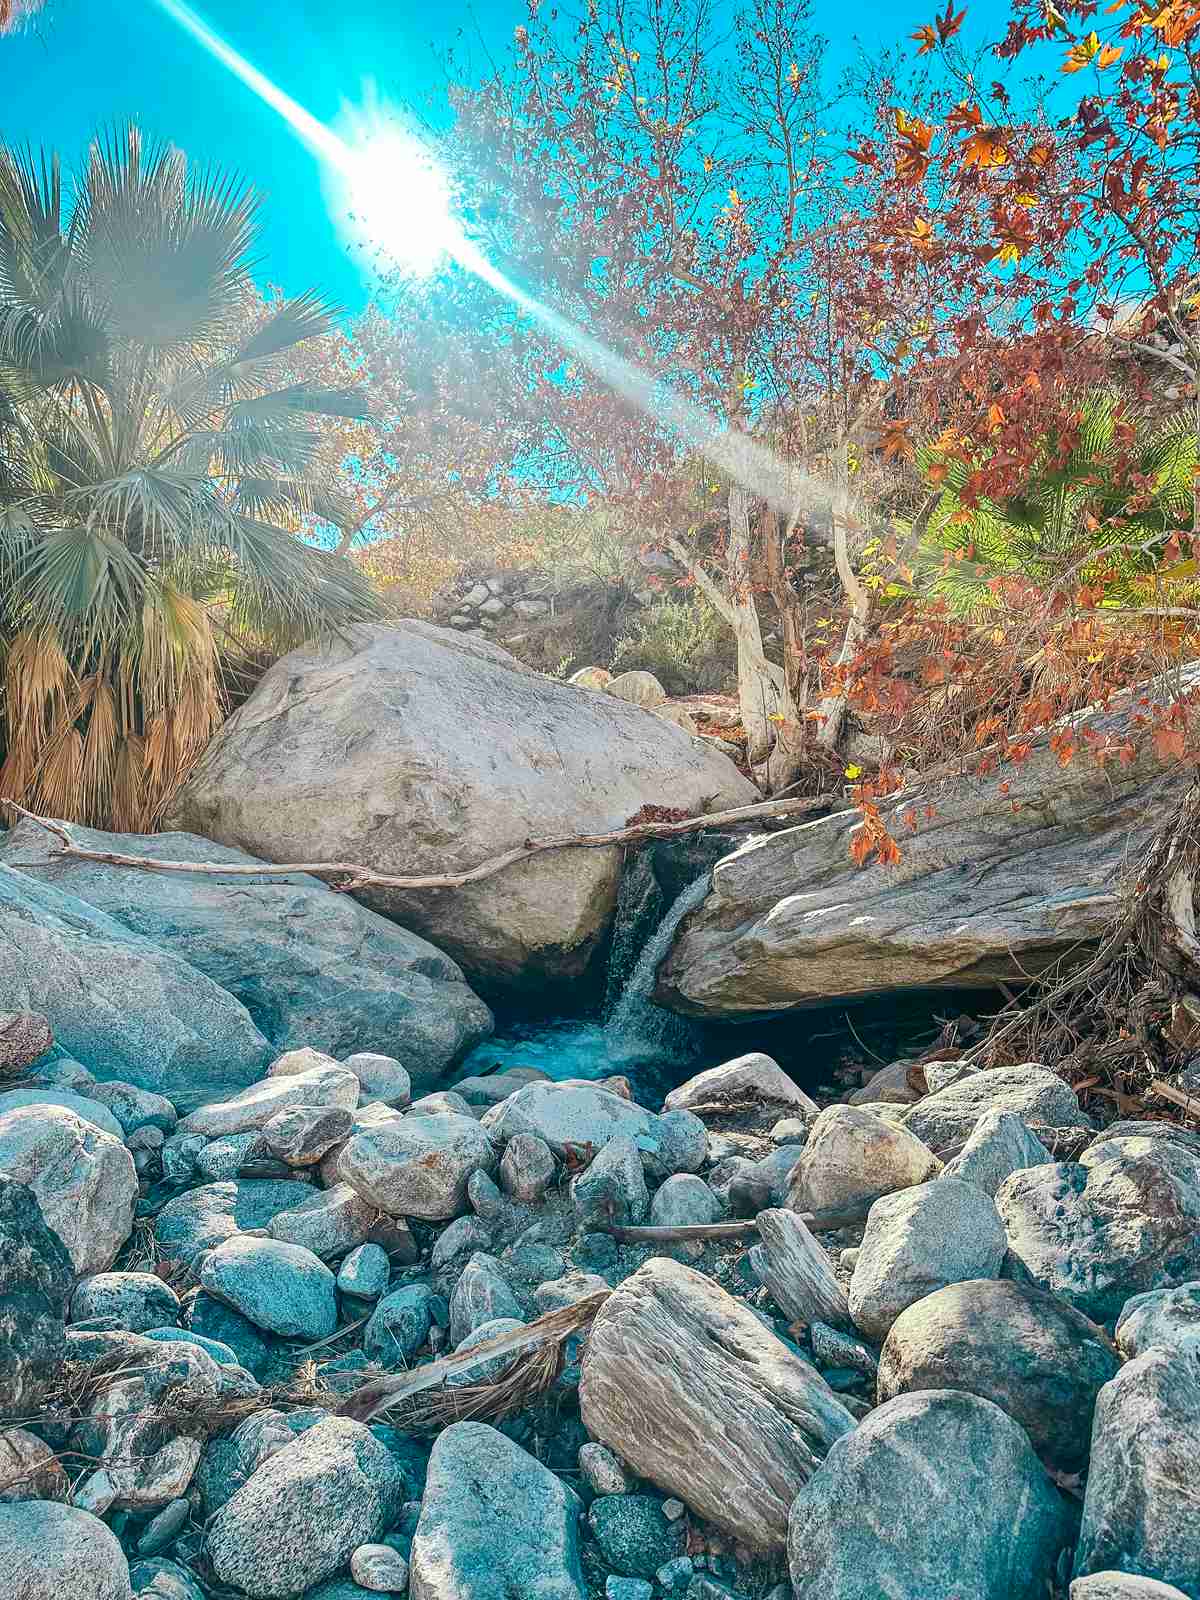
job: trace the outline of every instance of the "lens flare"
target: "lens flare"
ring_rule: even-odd
[[[746,434],[725,425],[693,400],[642,370],[518,286],[487,259],[456,218],[449,182],[420,139],[408,132],[384,128],[374,116],[360,122],[349,141],[321,123],[230,46],[184,0],[156,0],[160,7],[265,103],[275,110],[336,177],[363,237],[403,268],[428,272],[448,257],[532,317],[608,386],[655,421],[673,430],[679,438],[733,480],[786,514],[794,508],[799,475],[797,468]]]

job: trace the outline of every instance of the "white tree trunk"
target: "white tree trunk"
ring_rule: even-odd
[[[855,573],[850,559],[846,515],[848,507],[848,440],[843,440],[837,453],[834,502],[832,510],[835,562],[840,581],[852,609],[842,644],[834,664],[835,668],[841,668],[853,660],[868,633],[869,595]],[[816,742],[820,748],[832,751],[836,748],[845,718],[846,706],[844,691],[838,688],[821,700]]]

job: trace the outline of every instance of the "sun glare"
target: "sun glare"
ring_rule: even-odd
[[[462,228],[454,214],[451,190],[446,174],[417,136],[396,129],[367,135],[351,145],[353,158],[344,174],[350,225],[362,244],[381,255],[383,268],[393,265],[422,277],[434,271],[447,258],[458,254],[464,242]]]

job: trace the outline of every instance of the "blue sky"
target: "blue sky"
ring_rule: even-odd
[[[370,280],[364,263],[347,245],[325,199],[318,164],[277,116],[211,58],[150,0],[50,0],[36,33],[0,40],[0,140],[52,145],[73,157],[97,128],[135,116],[147,133],[169,138],[196,159],[210,159],[244,174],[268,195],[261,276],[293,293],[318,284],[353,309],[364,302]],[[344,102],[358,103],[372,78],[381,97],[434,121],[444,114],[442,57],[448,49],[481,65],[486,50],[502,56],[526,13],[525,0],[479,0],[470,8],[459,0],[201,0],[196,5],[210,26],[317,117],[331,121]],[[854,27],[864,45],[893,44],[941,8],[932,0],[867,0],[854,13]],[[835,0],[816,0],[816,25],[835,40],[834,55],[847,55],[846,8]],[[996,34],[1007,5],[1001,0],[982,0],[970,21]]]

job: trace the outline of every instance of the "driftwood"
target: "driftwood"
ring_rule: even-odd
[[[462,872],[409,876],[385,875],[359,863],[336,862],[260,863],[245,865],[218,863],[195,863],[153,859],[120,852],[90,849],[76,843],[63,823],[34,814],[12,800],[0,798],[0,803],[45,829],[60,841],[60,856],[148,872],[254,878],[300,874],[340,880],[333,886],[340,892],[354,892],[369,888],[405,891],[455,889],[476,883],[525,860],[547,852],[571,848],[602,848],[682,835],[748,821],[805,815],[828,807],[828,799],[820,797],[798,797],[750,805],[673,822],[643,822],[605,833],[527,839],[524,844]]]
[[[758,1217],[752,1219],[730,1222],[668,1226],[622,1226],[594,1221],[588,1224],[591,1230],[609,1235],[620,1243],[664,1243],[697,1240],[717,1241],[749,1238],[758,1234],[760,1230]],[[865,1220],[870,1208],[883,1195],[872,1195],[853,1206],[838,1210],[796,1213],[799,1220],[810,1231],[828,1231],[855,1226]]]
[[[827,1253],[796,1212],[775,1208],[762,1212],[757,1219],[761,1242],[748,1252],[750,1268],[776,1304],[796,1324],[819,1320],[838,1327],[850,1324],[846,1293],[836,1278]]]
[[[531,1358],[534,1365],[534,1383],[526,1382],[523,1375],[509,1371],[500,1382],[487,1388],[511,1390],[515,1385],[522,1389],[527,1404],[531,1387],[544,1386],[553,1379],[561,1344],[589,1323],[612,1293],[605,1289],[587,1296],[566,1307],[549,1312],[528,1325],[478,1345],[407,1372],[391,1374],[367,1381],[343,1401],[335,1414],[364,1422],[400,1406],[426,1391],[441,1388],[449,1378],[471,1372],[499,1355],[510,1354]],[[454,1404],[463,1391],[449,1390],[447,1396],[450,1410],[463,1410]]]

